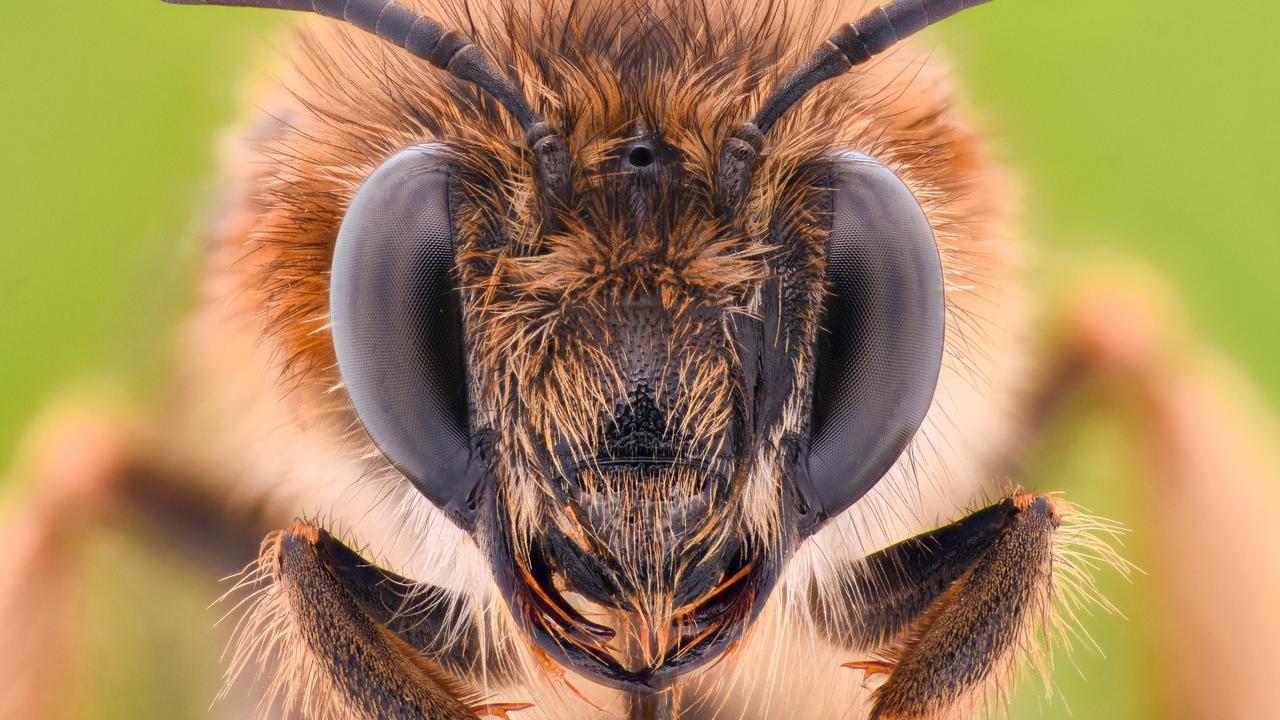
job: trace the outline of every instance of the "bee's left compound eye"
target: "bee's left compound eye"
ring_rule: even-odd
[[[944,347],[944,282],[939,253],[928,218],[907,185],[880,161],[853,151],[831,155],[831,226],[827,249],[828,295],[817,346],[811,442],[801,484],[817,524],[840,513],[869,491],[892,467],[924,421],[937,384]]]
[[[449,168],[442,147],[423,144],[402,150],[381,165],[354,196],[341,225],[334,252],[330,294],[332,334],[342,379],[362,423],[381,451],[426,497],[465,524],[476,480],[471,468],[460,295],[455,280],[455,235],[451,202]]]

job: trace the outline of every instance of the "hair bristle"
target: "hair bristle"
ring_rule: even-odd
[[[223,685],[215,701],[223,699],[231,692],[245,692],[242,683],[250,683],[258,699],[257,714],[261,717],[297,715],[318,720],[339,720],[347,714],[337,702],[329,678],[311,653],[297,627],[284,590],[275,577],[274,561],[284,531],[278,531],[267,536],[263,541],[259,556],[238,575],[231,578],[233,585],[219,602],[234,602],[225,617],[238,617],[224,659],[227,663]]]
[[[214,702],[225,698],[229,692],[247,693],[258,698],[258,717],[302,717],[326,720],[351,717],[352,711],[300,625],[296,600],[289,599],[287,584],[292,580],[282,574],[282,543],[287,534],[321,526],[299,521],[290,529],[271,533],[263,540],[258,558],[228,580],[233,584],[216,604],[228,606],[222,620],[236,619],[223,659],[226,663],[223,686]],[[454,672],[411,646],[388,627],[381,626],[381,632],[393,649],[456,701],[475,707],[483,706],[490,678],[508,681],[528,672],[521,665],[527,661],[510,643],[481,640],[480,647],[496,653],[482,658],[478,666],[461,668]],[[455,621],[430,627],[432,642],[445,649],[460,643],[474,614],[465,607],[466,597],[434,593],[428,598],[428,585],[399,587],[402,602],[387,621],[405,623],[400,631],[413,631],[415,618],[437,622],[442,615]],[[479,628],[502,638],[511,628]],[[366,552],[358,553],[367,563]],[[467,680],[474,676],[474,686]]]
[[[1020,674],[1034,675],[1039,679],[1046,699],[1051,700],[1055,693],[1053,660],[1059,651],[1069,658],[1078,649],[1101,654],[1105,650],[1088,632],[1084,619],[1096,611],[1120,615],[1119,609],[1097,588],[1097,573],[1114,572],[1127,581],[1138,568],[1117,552],[1117,546],[1127,530],[1119,523],[1094,515],[1053,493],[1052,497],[1061,524],[1054,533],[1051,559],[1037,610],[1019,630],[1014,652],[1010,653],[1002,667],[997,668],[989,687],[978,689],[966,703],[959,705],[957,718],[980,713],[980,717],[1008,716],[1011,689],[1018,683]]]
[[[1136,568],[1118,553],[1115,546],[1126,531],[1119,524],[1087,513],[1056,494],[1042,496],[1051,500],[1058,524],[1048,540],[1049,550],[1043,567],[1033,569],[1032,598],[1018,625],[1002,629],[1001,634],[1011,636],[1007,650],[985,670],[982,680],[967,687],[963,693],[936,702],[925,716],[886,714],[884,719],[924,717],[940,720],[1007,715],[1011,691],[1022,675],[1035,675],[1042,684],[1046,698],[1052,698],[1054,690],[1052,667],[1054,655],[1060,652],[1069,658],[1077,648],[1100,653],[1104,650],[1085,629],[1085,617],[1094,612],[1119,613],[1118,609],[1099,591],[1094,578],[1098,572],[1114,572],[1127,579]],[[864,669],[863,682],[876,689],[952,601],[950,594],[963,589],[966,572],[903,631],[866,647],[860,660],[884,664],[884,669]],[[813,589],[821,595],[816,600],[824,615],[837,617],[843,612],[857,614],[857,607],[845,607],[850,600],[829,584],[816,584]],[[805,628],[805,637],[819,636],[807,605],[793,604],[786,607],[787,622]],[[876,580],[871,577],[867,592],[878,593]],[[1014,490],[1013,499],[1034,497]]]

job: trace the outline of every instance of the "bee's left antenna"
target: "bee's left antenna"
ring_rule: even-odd
[[[304,11],[344,21],[398,46],[461,79],[475,84],[510,112],[525,132],[526,143],[537,159],[540,180],[544,193],[561,203],[567,203],[570,195],[568,146],[563,137],[532,109],[521,92],[497,66],[488,54],[460,31],[450,29],[392,0],[163,0],[169,4],[190,5],[209,5]]]
[[[746,195],[756,157],[763,147],[764,137],[783,114],[816,86],[861,64],[926,27],[966,9],[985,3],[990,0],[892,0],[843,26],[808,57],[803,65],[782,81],[751,120],[739,126],[721,145],[716,181],[720,207],[725,211],[734,211]]]

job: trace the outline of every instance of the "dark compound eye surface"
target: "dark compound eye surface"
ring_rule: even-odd
[[[455,246],[448,167],[439,145],[421,145],[402,150],[381,165],[355,194],[341,225],[334,254],[330,292],[332,331],[340,372],[362,423],[378,447],[431,501],[458,516],[475,484],[468,480],[469,439],[460,304],[454,280]]]
[[[840,513],[868,491],[892,466],[919,428],[932,401],[940,369],[944,334],[943,276],[939,254],[927,217],[909,188],[889,168],[871,157],[851,151],[831,155],[831,226],[827,249],[827,276],[829,292],[819,335],[808,471],[808,498],[823,520]]]

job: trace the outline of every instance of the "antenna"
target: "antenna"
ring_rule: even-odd
[[[716,181],[721,210],[732,211],[740,205],[750,184],[754,162],[764,143],[764,136],[784,113],[817,85],[863,63],[926,27],[989,0],[895,0],[872,10],[857,20],[843,26],[810,55],[808,59],[776,88],[753,118],[733,131],[721,146]]]
[[[498,68],[491,57],[460,31],[450,29],[392,0],[163,0],[175,5],[208,5],[304,11],[344,21],[399,47],[460,79],[474,84],[498,102],[514,117],[524,130],[526,143],[537,159],[543,192],[562,203],[569,201],[568,147],[563,137],[534,112],[522,94]]]

